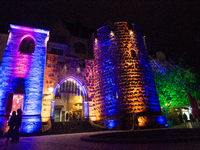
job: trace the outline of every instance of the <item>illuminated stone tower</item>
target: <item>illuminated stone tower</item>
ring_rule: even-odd
[[[11,111],[15,111],[21,107],[23,113],[22,122],[22,127],[21,132],[28,133],[36,132],[40,131],[41,125],[41,110],[42,96],[44,73],[45,62],[46,48],[46,44],[48,37],[49,31],[44,30],[40,29],[26,27],[14,25],[10,25],[11,30],[10,31],[9,36],[5,50],[0,70],[0,127],[2,127],[4,122],[5,114],[8,113],[7,108],[12,105]]]
[[[131,123],[131,115],[133,111],[137,113],[139,117],[139,122],[140,126],[148,126],[153,123],[154,125],[159,124],[164,124],[164,119],[161,115],[160,107],[153,76],[146,51],[145,43],[142,35],[138,27],[134,24],[132,24],[132,30],[129,30],[126,22],[115,22],[112,31],[109,29],[108,25],[102,27],[97,30],[97,37],[93,38],[94,59],[95,97],[95,107],[97,120],[104,123],[107,127],[111,128],[115,127],[119,127],[121,123],[120,118],[124,117],[129,127]]]

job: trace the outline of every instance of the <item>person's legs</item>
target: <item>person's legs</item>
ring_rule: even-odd
[[[19,142],[19,128],[16,128],[16,140],[14,141]]]
[[[9,129],[6,135],[7,140],[6,141],[6,142],[9,141],[10,133],[10,129]]]
[[[137,124],[138,130],[140,130],[139,124]]]
[[[135,124],[134,122],[132,125],[132,129],[130,130],[134,130]]]
[[[18,140],[19,138],[18,139],[19,134],[18,136],[19,128],[15,127],[13,131],[12,142],[20,141]]]

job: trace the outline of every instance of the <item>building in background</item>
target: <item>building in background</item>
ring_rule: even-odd
[[[6,113],[5,109],[6,105],[12,105],[12,111],[20,107],[23,111],[22,132],[29,133],[48,130],[51,126],[50,122],[52,119],[56,122],[64,122],[70,120],[66,120],[66,114],[75,114],[75,120],[79,114],[82,119],[90,119],[101,125],[107,126],[109,128],[120,128],[122,117],[124,117],[128,127],[131,123],[131,115],[134,110],[139,116],[140,126],[159,125],[165,125],[164,119],[161,115],[160,108],[153,77],[147,54],[143,37],[138,27],[133,24],[132,29],[128,29],[126,22],[116,22],[112,28],[106,25],[98,29],[91,39],[92,30],[84,28],[78,20],[75,25],[66,25],[59,19],[50,30],[50,32],[46,30],[15,25],[10,25],[11,28],[2,60],[0,71],[0,117],[1,128],[5,120],[4,117]],[[8,104],[8,97],[12,95],[12,103]],[[93,57],[92,49],[94,53]]]

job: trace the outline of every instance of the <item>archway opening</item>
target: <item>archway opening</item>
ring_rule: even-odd
[[[79,121],[85,117],[84,103],[86,98],[86,92],[84,88],[77,79],[71,78],[67,78],[59,84],[57,86],[54,91],[54,96],[55,94],[54,101],[54,112],[52,117],[54,118],[54,122],[58,122],[75,121]]]

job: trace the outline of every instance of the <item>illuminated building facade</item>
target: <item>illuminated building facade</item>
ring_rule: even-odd
[[[127,123],[130,125],[131,115],[134,110],[139,116],[140,126],[148,126],[148,123],[157,122],[154,124],[164,124],[163,118],[160,114],[160,108],[153,77],[145,47],[143,38],[137,26],[133,24],[133,30],[129,30],[126,22],[118,22],[114,24],[114,29],[109,30],[107,25],[97,30],[97,37],[93,36],[91,45],[89,38],[78,37],[71,34],[67,29],[63,28],[62,22],[57,21],[57,24],[60,28],[54,26],[49,35],[49,31],[13,25],[10,25],[11,28],[0,69],[0,119],[1,127],[3,126],[4,118],[6,112],[5,108],[8,103],[8,98],[13,92],[12,105],[11,111],[21,107],[23,114],[22,127],[21,131],[25,133],[29,133],[48,130],[51,126],[51,118],[56,122],[65,122],[71,120],[66,118],[66,114],[79,114],[82,119],[89,118],[99,124],[112,128],[120,128],[121,124],[121,117],[124,116]],[[94,54],[94,58],[90,59],[89,48],[92,44]]]

